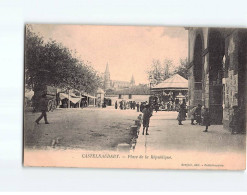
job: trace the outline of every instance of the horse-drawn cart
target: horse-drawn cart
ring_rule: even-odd
[[[47,105],[47,111],[53,111],[57,106],[57,100],[58,96],[57,92],[57,88],[49,86],[38,86],[40,87],[36,87],[36,89],[34,91],[34,95],[32,99],[33,111],[40,111],[40,100],[42,96],[43,95],[45,94],[46,95]]]

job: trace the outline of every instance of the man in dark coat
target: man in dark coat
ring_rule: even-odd
[[[152,115],[152,108],[151,110],[150,105],[146,105],[142,112],[143,112],[143,132],[142,134],[144,135],[145,128],[146,130],[146,135],[149,135],[148,131],[150,119]]]
[[[182,124],[183,118],[183,109],[181,105],[180,108],[178,110],[178,114],[177,118],[178,122],[178,125],[184,125]]]
[[[40,106],[41,114],[39,118],[35,121],[38,125],[39,123],[39,122],[44,116],[45,124],[49,124],[47,120],[47,115],[46,113],[47,109],[47,105],[46,94],[43,94],[41,100],[40,99],[40,104],[39,104]]]
[[[180,106],[180,108],[182,111],[182,120],[185,120],[186,116],[186,111],[187,113],[186,108],[186,103],[184,99],[183,102]]]
[[[142,112],[144,108],[144,103],[142,101],[140,107],[140,112]]]
[[[136,105],[137,107],[137,112],[141,111],[140,110],[140,105],[138,101]]]
[[[209,109],[207,108],[206,107],[203,115],[203,123],[206,127],[206,129],[202,132],[208,132],[208,126],[210,126],[210,118]]]

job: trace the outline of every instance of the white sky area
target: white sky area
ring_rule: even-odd
[[[179,65],[180,58],[185,59],[188,54],[188,32],[182,27],[171,27],[137,26],[105,26],[83,25],[73,25],[33,24],[32,27],[33,31],[44,37],[45,42],[46,41],[51,39],[61,43],[66,47],[72,50],[76,50],[81,59],[91,62],[94,69],[100,72],[104,72],[108,62],[112,81],[113,80],[131,81],[130,80],[133,73],[136,83],[136,84],[143,83],[143,84],[148,83],[146,71],[153,59],[158,59],[163,60],[166,58],[172,59],[175,66]]]

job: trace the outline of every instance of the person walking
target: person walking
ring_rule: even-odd
[[[49,123],[47,119],[47,113],[46,115],[47,107],[46,94],[43,94],[40,100],[40,104],[39,104],[41,112],[41,115],[37,118],[35,122],[37,123],[35,124],[39,124],[39,122],[44,116],[45,124],[49,124]]]
[[[150,119],[152,115],[152,111],[150,107],[150,105],[146,105],[144,109],[143,110],[143,131],[142,135],[144,135],[144,132],[146,128],[146,135],[149,135],[148,131]]]
[[[206,129],[202,132],[208,132],[208,128],[210,125],[210,118],[209,109],[207,108],[206,107],[203,115],[203,123],[206,127]]]
[[[116,100],[115,105],[115,109],[117,109],[118,108],[118,104]]]

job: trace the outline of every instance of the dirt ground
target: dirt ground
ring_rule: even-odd
[[[130,126],[134,124],[134,120],[137,118],[138,114],[135,110],[115,110],[112,106],[107,108],[88,108],[80,109],[82,108],[68,109],[56,109],[54,112],[47,112],[49,124],[45,124],[43,118],[38,126],[34,121],[41,113],[33,113],[29,111],[25,111],[24,124],[24,147],[31,149],[42,149],[54,147],[61,149],[75,148],[89,150],[116,150],[117,145],[121,143],[129,143],[132,138],[130,131]]]

